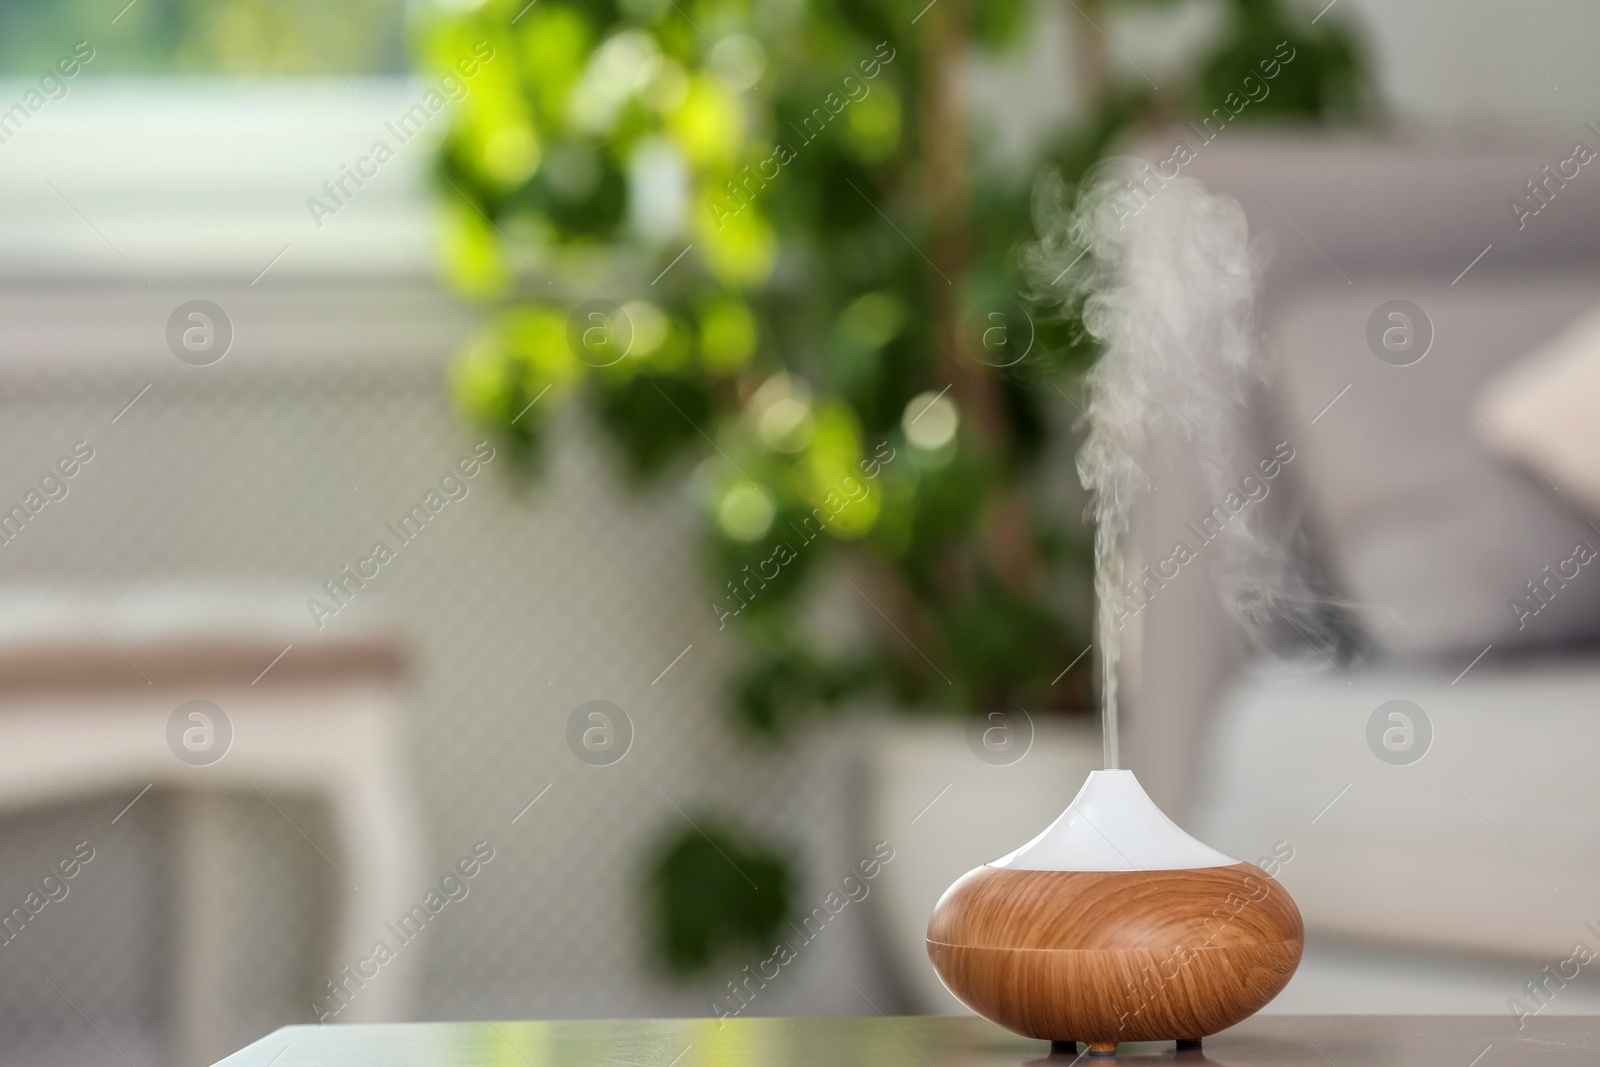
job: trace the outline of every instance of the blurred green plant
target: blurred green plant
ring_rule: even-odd
[[[450,277],[498,310],[460,352],[449,385],[463,416],[498,433],[528,469],[535,466],[555,411],[582,396],[637,481],[694,466],[689,485],[704,514],[711,608],[721,627],[737,627],[746,654],[729,702],[743,728],[770,739],[849,700],[874,699],[915,712],[1072,711],[1090,705],[1088,661],[1062,673],[1091,635],[1089,535],[1075,517],[1050,514],[1033,489],[1041,456],[1070,428],[1051,416],[1053,390],[1087,367],[1096,353],[1071,322],[1027,313],[1015,250],[1030,234],[1031,169],[979,167],[958,72],[973,49],[999,50],[1027,35],[1041,7],[1016,0],[818,0],[492,0],[428,17],[421,64],[435,74],[483,40],[496,50],[456,112],[438,159]],[[1326,120],[1358,115],[1371,105],[1357,46],[1332,16],[1314,22],[1280,0],[1231,0],[1215,38],[1159,93],[1132,70],[1110,72],[1097,2],[1067,0],[1082,33],[1074,70],[1091,105],[1081,123],[1058,132],[1041,159],[1072,183],[1136,129],[1212,113],[1285,41],[1295,51],[1264,99],[1239,117]],[[682,970],[706,965],[733,932],[761,942],[784,915],[755,901],[743,879],[721,876],[691,832],[672,845],[651,876],[665,961]],[[860,611],[865,637],[840,642],[807,621],[818,596],[841,588]],[[1125,6],[1176,7],[1170,0],[1124,0]]]
[[[767,951],[772,943],[772,933],[788,916],[793,908],[792,876],[782,854],[717,823],[701,823],[700,831],[668,841],[653,865],[647,883],[659,955],[670,967],[685,972],[703,969],[728,951]]]

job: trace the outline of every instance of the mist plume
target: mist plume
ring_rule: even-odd
[[[1122,652],[1118,621],[1124,586],[1124,548],[1135,494],[1154,487],[1141,465],[1155,439],[1182,438],[1218,499],[1231,472],[1233,432],[1240,406],[1264,373],[1255,301],[1265,254],[1250,239],[1245,214],[1233,198],[1209,193],[1199,181],[1184,177],[1152,180],[1148,165],[1112,159],[1092,173],[1075,199],[1060,178],[1049,174],[1035,190],[1034,214],[1039,239],[1023,256],[1038,298],[1062,305],[1100,345],[1103,353],[1085,377],[1087,436],[1077,456],[1078,477],[1091,495],[1089,508],[1095,531],[1097,622],[1107,767],[1117,766],[1117,671]],[[1227,606],[1261,644],[1282,644],[1263,634],[1283,622],[1304,627],[1301,651],[1327,658],[1323,645],[1337,646],[1316,607],[1323,600],[1289,546],[1298,538],[1262,536],[1263,508],[1242,512],[1225,527],[1217,569]]]

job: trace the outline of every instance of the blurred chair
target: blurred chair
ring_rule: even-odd
[[[175,793],[175,865],[169,882],[177,898],[172,1063],[206,1065],[255,1037],[225,998],[250,960],[234,913],[247,904],[220,845],[230,831],[216,801],[228,793],[264,798],[334,870],[338,897],[322,968],[330,980],[369,955],[374,941],[410,907],[419,857],[416,825],[400,765],[399,712],[403,653],[396,641],[380,635],[322,636],[284,622],[304,610],[291,603],[149,589],[108,599],[51,591],[0,599],[0,815],[125,790],[129,802],[112,826],[152,789]],[[349,991],[338,1021],[392,1022],[408,1015],[417,959],[402,950],[377,978]],[[311,798],[327,806],[338,844],[318,845],[279,805],[287,797]],[[311,1002],[326,995],[327,987],[298,990],[303,1016],[283,1021],[315,1021]]]

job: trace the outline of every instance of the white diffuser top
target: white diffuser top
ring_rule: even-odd
[[[1093,871],[1169,870],[1229,866],[1241,862],[1210,848],[1183,831],[1154,804],[1130,770],[1094,770],[1066,811],[1036,838],[988,866],[1024,870]]]

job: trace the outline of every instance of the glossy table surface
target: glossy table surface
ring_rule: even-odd
[[[777,1018],[438,1023],[365,1026],[343,1025],[285,1027],[220,1062],[228,1067],[547,1067],[931,1067],[1063,1067],[1113,1062],[1068,1054],[1051,1055],[1047,1043],[1022,1038],[973,1017],[842,1017],[797,1019]],[[1531,1017],[1520,1032],[1512,1016],[1284,1016],[1268,1012],[1206,1040],[1202,1051],[1177,1053],[1172,1044],[1126,1044],[1119,1049],[1116,1064],[1214,1064],[1247,1067],[1479,1067],[1600,1064],[1600,1017]]]

